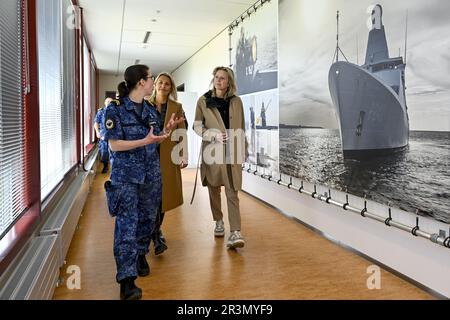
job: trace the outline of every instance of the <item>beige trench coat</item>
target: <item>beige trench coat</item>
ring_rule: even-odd
[[[166,138],[160,145],[160,164],[162,179],[162,212],[165,212],[175,208],[183,204],[182,180],[181,175],[180,165],[172,163],[171,155],[173,148],[180,142],[176,141],[171,141],[171,138]],[[181,104],[169,99],[167,105],[167,110],[164,123],[165,127],[173,112],[176,117],[182,117],[184,114]],[[182,142],[186,148],[182,149],[186,152],[180,156],[187,158],[187,140]],[[178,124],[176,129],[186,129],[185,122]]]
[[[202,160],[200,169],[202,186],[224,186],[236,190],[241,190],[242,184],[242,163],[244,163],[248,155],[247,150],[248,144],[245,135],[245,130],[243,104],[240,98],[235,95],[230,101],[230,107],[229,111],[230,123],[230,129],[241,129],[233,131],[237,133],[232,144],[232,148],[229,144],[224,145],[215,141],[216,134],[220,132],[225,133],[226,129],[219,112],[216,107],[211,108],[206,106],[206,98],[203,96],[198,99],[196,110],[194,124],[194,129],[197,134],[202,137]],[[228,161],[231,167],[231,177],[227,174],[226,148],[233,149],[232,156]],[[216,156],[222,163],[212,163],[206,158],[209,156]]]

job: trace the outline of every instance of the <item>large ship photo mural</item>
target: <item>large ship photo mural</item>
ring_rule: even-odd
[[[398,150],[407,146],[409,138],[409,123],[405,93],[405,63],[402,57],[390,57],[386,37],[385,28],[382,21],[382,5],[375,5],[371,10],[371,23],[364,64],[360,66],[347,61],[339,61],[339,53],[346,57],[337,43],[335,54],[336,62],[332,64],[329,73],[329,88],[336,114],[339,127],[344,155],[348,157],[368,156],[378,153]],[[337,17],[337,25],[339,25],[339,11]]]
[[[395,2],[384,0],[374,3],[369,0],[301,0],[297,1],[279,0],[279,97],[280,173],[372,200],[378,203],[450,223],[450,55],[450,20],[447,15],[450,10],[450,1],[440,0],[400,0]]]

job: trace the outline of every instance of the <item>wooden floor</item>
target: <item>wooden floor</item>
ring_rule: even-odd
[[[192,190],[195,170],[183,170],[185,205],[166,214],[163,227],[169,249],[161,255],[153,256],[153,246],[148,259],[151,266],[151,274],[147,277],[137,279],[137,285],[143,289],[143,299],[433,299],[432,296],[411,284],[386,271],[381,270],[381,290],[371,290],[367,289],[367,269],[372,263],[324,238],[292,219],[288,218],[244,193],[240,193],[242,224],[242,232],[246,241],[245,247],[236,251],[226,249],[226,239],[229,229],[226,221],[226,238],[214,238],[213,233],[214,224],[210,213],[207,189],[199,185],[194,205],[188,205]],[[115,264],[113,254],[113,235],[114,219],[108,216],[103,186],[106,176],[99,173],[94,182],[66,259],[67,263],[61,270],[62,283],[54,292],[54,299],[119,299],[119,286],[115,281]],[[69,276],[66,268],[75,264],[81,268],[81,289],[68,290],[65,282]],[[225,196],[223,191],[222,203],[225,208]]]

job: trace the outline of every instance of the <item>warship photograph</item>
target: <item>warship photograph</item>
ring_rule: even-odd
[[[339,46],[339,32],[337,36],[337,44],[335,54],[335,61],[330,67],[328,79],[330,92],[340,132],[344,157],[361,157],[379,154],[384,154],[404,148],[408,145],[409,137],[409,123],[405,91],[405,73],[406,61],[401,57],[390,57],[382,18],[383,8],[378,4],[372,7],[371,18],[371,29],[369,33],[365,61],[362,66],[346,61],[339,61],[339,54],[345,57]],[[339,10],[337,16],[337,24],[339,28]]]
[[[450,9],[450,0],[433,0],[433,5],[419,0],[379,1],[373,4],[371,0],[354,0],[288,1],[280,1],[279,50],[279,97],[280,141],[279,163],[280,173],[344,192],[417,215],[429,216],[439,221],[450,223],[450,136],[450,86],[449,67],[450,21],[447,15]]]
[[[264,4],[268,9],[256,12],[252,14],[252,19],[242,21],[242,23],[230,30],[230,63],[235,73],[237,85],[238,94],[242,95],[274,89],[278,87],[278,45],[277,20],[278,11],[276,2]]]

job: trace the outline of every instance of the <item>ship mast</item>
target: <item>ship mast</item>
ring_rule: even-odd
[[[336,38],[336,62],[340,61],[339,60],[339,11],[337,11],[336,20],[337,29]]]
[[[348,60],[339,46],[339,11],[337,11],[336,19],[337,21],[336,25],[337,25],[336,43],[336,47],[335,52],[333,57],[333,61],[338,62],[339,60],[339,52],[341,52],[341,53],[347,62],[348,62]]]
[[[407,51],[407,41],[408,25],[408,9],[406,12],[406,18],[405,35],[405,46],[404,61],[405,66],[406,64],[407,57],[406,59]]]

